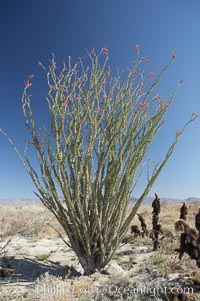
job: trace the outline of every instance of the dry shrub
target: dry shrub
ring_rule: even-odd
[[[55,235],[55,231],[49,225],[53,225],[56,229],[60,230],[60,226],[50,212],[40,205],[34,204],[35,205],[31,204],[27,205],[1,205],[0,208],[1,215],[0,220],[0,236],[1,240],[5,240],[8,236],[12,236],[16,234],[21,235],[24,237],[50,237]]]
[[[50,276],[47,272],[45,274],[39,277],[36,282],[34,286],[34,290],[32,292],[32,297],[37,297],[41,301],[69,301],[76,299],[77,300],[82,300],[86,298],[85,300],[93,300],[92,297],[93,293],[92,286],[92,280],[88,278],[83,277],[72,279],[66,279],[64,280],[60,277]],[[31,299],[31,294],[29,294],[30,301],[34,300],[36,299]]]

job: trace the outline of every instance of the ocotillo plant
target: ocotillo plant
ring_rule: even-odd
[[[186,221],[188,212],[188,208],[185,202],[184,202],[181,208],[180,209],[180,219],[182,219]]]
[[[37,129],[29,91],[32,87],[32,74],[26,82],[22,100],[22,107],[26,126],[31,136],[25,147],[24,156],[19,153],[14,143],[2,129],[1,133],[8,138],[21,160],[37,189],[36,194],[44,205],[53,213],[65,231],[69,239],[66,243],[74,250],[86,274],[92,273],[105,267],[113,256],[120,243],[125,236],[129,226],[139,207],[174,150],[178,140],[183,131],[177,131],[173,141],[162,162],[154,169],[144,190],[131,212],[127,215],[127,208],[131,194],[140,173],[140,167],[151,143],[163,124],[163,118],[168,110],[181,83],[181,81],[167,100],[162,100],[156,89],[158,83],[175,58],[174,52],[168,65],[158,74],[152,72],[146,73],[146,66],[148,59],[140,56],[140,48],[136,45],[137,57],[132,66],[123,71],[112,72],[109,62],[108,49],[104,46],[98,55],[94,50],[88,53],[88,58],[80,58],[76,64],[72,65],[71,57],[58,72],[54,54],[49,67],[45,67],[41,64],[46,74],[48,87],[46,101],[50,127]],[[28,154],[29,147],[34,148],[35,154],[39,164],[39,168],[33,165]],[[194,114],[191,119],[185,126],[195,119]]]

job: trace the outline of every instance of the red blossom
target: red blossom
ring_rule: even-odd
[[[77,101],[80,101],[81,100],[81,96],[79,94],[76,98]]]
[[[40,136],[40,134],[42,130],[42,128],[39,128],[36,133],[36,136]]]
[[[73,100],[73,96],[70,94],[68,97],[69,100]]]
[[[183,132],[183,130],[177,130],[175,133],[176,136],[178,136],[182,134]]]
[[[59,87],[58,87],[54,85],[50,85],[50,88],[57,91],[59,90]]]
[[[42,141],[39,146],[41,149],[43,147],[46,142],[44,141],[46,140],[42,140]]]
[[[56,63],[53,59],[52,61],[52,66],[55,70],[57,68]]]
[[[145,57],[143,57],[140,59],[144,62],[149,62],[149,58]]]
[[[151,79],[155,74],[155,72],[152,72],[148,73],[148,78]]]
[[[25,84],[25,87],[28,88],[32,87],[33,84],[30,82],[29,82]]]
[[[161,98],[159,94],[158,94],[152,99],[157,101],[160,100]]]
[[[106,85],[107,84],[106,77],[104,77],[102,81],[102,85]]]
[[[173,60],[176,56],[175,51],[173,49],[171,53]]]
[[[35,143],[32,141],[27,141],[27,144],[32,145]]]
[[[104,45],[102,48],[102,50],[106,53],[108,53],[108,48]]]
[[[110,75],[110,71],[107,71],[106,74],[107,77],[111,76]]]
[[[32,79],[34,76],[34,74],[32,74],[27,77],[30,79]]]
[[[143,92],[141,92],[139,96],[141,97],[145,96],[145,93]]]
[[[145,108],[149,106],[149,104],[147,103],[140,103],[140,108]]]
[[[140,51],[140,47],[137,43],[135,46],[135,49],[138,53]]]
[[[192,114],[192,118],[200,117],[199,116],[197,113],[193,112]]]
[[[94,54],[95,50],[94,46],[90,52],[90,54]]]
[[[66,105],[67,105],[67,97],[64,97],[63,104]]]

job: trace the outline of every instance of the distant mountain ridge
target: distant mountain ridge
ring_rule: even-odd
[[[41,201],[37,198],[1,198],[0,200],[0,204],[34,204],[41,203]],[[196,197],[189,197],[185,199],[181,199],[164,197],[160,196],[160,198],[162,202],[171,203],[184,202],[188,202],[188,203],[193,201],[194,202],[199,201],[200,203],[200,198]],[[154,199],[154,197],[147,197],[144,202],[147,203],[151,203]],[[131,197],[130,202],[132,204],[136,203],[136,202],[138,199],[134,197]]]
[[[0,204],[30,204],[30,203],[32,204],[42,202],[39,199],[35,198],[1,198],[0,200]]]
[[[161,202],[172,203],[182,202],[186,202],[186,203],[199,201],[200,203],[200,198],[196,197],[190,197],[183,199],[163,197],[161,195],[160,198]],[[146,197],[144,201],[146,203],[151,203],[154,199],[154,197]],[[136,203],[136,202],[138,199],[134,197],[131,197],[130,202],[131,204]]]

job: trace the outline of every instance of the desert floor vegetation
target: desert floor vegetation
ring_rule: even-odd
[[[151,238],[146,235],[142,236],[134,236],[129,228],[126,238],[117,251],[111,262],[102,273],[97,272],[89,276],[84,276],[82,268],[75,253],[63,241],[67,240],[60,225],[51,213],[40,204],[0,204],[0,293],[0,300],[26,300],[33,301],[38,300],[42,301],[51,300],[65,301],[72,300],[136,300],[180,300],[175,298],[178,293],[183,300],[200,300],[198,292],[200,288],[200,271],[195,262],[185,252],[181,260],[174,250],[180,247],[180,234],[174,227],[174,223],[180,216],[180,210],[182,203],[178,202],[173,204],[161,201],[161,209],[158,222],[162,223],[162,232],[158,251],[153,251],[153,243]],[[137,212],[144,217],[147,229],[152,229],[152,203],[144,203]],[[187,221],[191,227],[195,227],[195,217],[199,210],[198,202],[191,202],[188,207]],[[141,229],[141,222],[136,214],[132,222]]]

